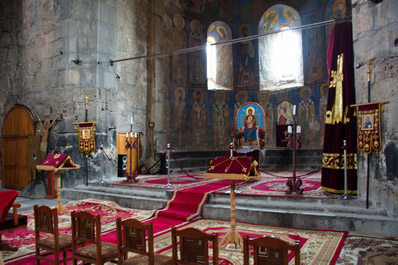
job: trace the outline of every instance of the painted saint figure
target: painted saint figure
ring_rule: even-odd
[[[228,144],[229,140],[227,136],[228,130],[228,124],[230,113],[229,108],[225,101],[226,96],[224,91],[218,91],[214,93],[215,102],[213,108],[213,116],[214,138],[214,147],[225,148]]]
[[[256,119],[253,112],[253,108],[248,108],[247,110],[247,114],[245,118],[244,125],[243,134],[244,132],[244,143],[250,143],[250,144],[258,142],[257,141],[257,134],[256,123]]]
[[[193,94],[194,102],[192,106],[191,119],[192,117],[192,130],[194,135],[195,143],[196,145],[201,146],[202,146],[202,144],[200,140],[201,139],[201,135],[204,134],[205,130],[206,122],[206,110],[204,102],[203,104],[204,95],[203,91],[196,90]]]
[[[291,103],[285,101],[278,105],[278,125],[285,125],[292,124],[293,122],[292,112],[291,108]]]
[[[186,128],[186,111],[185,94],[184,90],[182,88],[178,88],[175,92],[176,101],[174,107],[174,127],[175,133],[177,137],[177,145],[181,147],[183,143],[182,138]]]
[[[239,65],[237,83],[237,88],[249,88],[255,85],[254,67],[255,61],[255,52],[254,45],[252,41],[246,41],[238,44],[238,61]],[[250,35],[250,28],[245,26],[240,29],[240,37],[246,37]]]
[[[265,136],[265,146],[268,147],[273,147],[275,143],[274,138],[274,109],[273,105],[270,101],[271,94],[267,92],[263,91],[260,91],[258,95],[258,99],[260,104],[264,110],[265,116],[265,125],[264,127],[267,132]]]

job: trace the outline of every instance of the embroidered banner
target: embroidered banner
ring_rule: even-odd
[[[86,153],[87,156],[89,152],[93,152],[96,148],[95,139],[95,133],[94,135],[95,129],[94,122],[83,122],[81,123],[77,123],[78,125],[78,139],[79,151],[82,152]]]
[[[378,151],[380,151],[382,147],[380,119],[380,103],[371,103],[367,104],[358,106],[358,148],[367,154],[371,154],[372,150],[376,151],[376,155],[378,155]]]

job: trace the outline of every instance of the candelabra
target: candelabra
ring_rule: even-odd
[[[166,161],[167,172],[168,176],[168,181],[166,185],[165,184],[164,188],[167,189],[171,190],[176,188],[176,186],[171,185],[170,180],[170,153],[171,147],[170,149],[170,145],[168,142],[167,146]]]
[[[347,180],[347,144],[346,140],[343,140],[343,144],[342,148],[344,152],[344,193],[341,197],[341,199],[347,200],[351,199],[351,197],[348,193]]]
[[[299,195],[303,193],[303,189],[300,189],[302,182],[301,178],[296,176],[296,150],[300,148],[301,146],[300,142],[301,134],[301,127],[297,125],[296,120],[296,105],[294,105],[293,108],[293,124],[288,126],[288,145],[287,143],[288,148],[292,149],[293,151],[293,159],[292,163],[293,171],[292,177],[289,177],[286,183],[287,187],[288,185],[288,190],[286,190],[286,194],[290,194],[295,193]]]
[[[127,151],[128,149],[129,155],[129,159],[130,169],[128,173],[126,169],[126,171],[125,173],[127,178],[127,182],[137,182],[135,178],[136,178],[135,172],[132,172],[133,166],[132,160],[133,156],[133,149],[137,149],[138,148],[137,141],[137,133],[133,133],[132,128],[133,123],[133,119],[131,116],[130,131],[131,132],[126,132],[126,142],[125,147]]]

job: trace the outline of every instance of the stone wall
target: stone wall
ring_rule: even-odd
[[[387,104],[383,104],[384,110],[381,114],[382,140],[383,147],[377,156],[374,152],[369,155],[367,160],[364,154],[360,154],[358,172],[359,196],[363,198],[367,197],[367,180],[369,175],[369,191],[368,196],[370,204],[381,206],[387,209],[388,213],[393,216],[398,216],[398,125],[398,91],[397,87],[398,79],[398,6],[394,0],[385,0],[377,4],[367,0],[352,0],[353,13],[353,32],[355,60],[356,92],[357,103],[389,101]],[[371,59],[369,70],[371,71],[370,80],[371,91],[368,99],[368,79],[367,75],[368,67],[366,63]]]
[[[96,122],[96,137],[97,151],[88,156],[88,180],[95,180],[116,175],[117,171],[100,150],[101,145],[112,160],[116,161],[116,133],[130,130],[130,117],[134,117],[136,131],[141,131],[145,136],[147,89],[146,60],[132,61],[111,65],[110,60],[146,54],[147,50],[147,40],[146,36],[148,20],[147,1],[88,0],[68,0],[14,1],[1,1],[1,14],[0,24],[2,32],[0,47],[0,81],[2,92],[0,103],[0,124],[13,105],[18,104],[26,106],[34,116],[50,111],[55,114],[62,114],[62,120],[55,123],[50,132],[48,144],[48,153],[67,153],[83,169],[70,171],[62,181],[64,186],[72,186],[84,182],[86,174],[84,168],[85,160],[77,148],[77,132],[73,123],[85,121],[85,95],[89,98],[87,120]],[[141,146],[146,149],[145,137]]]

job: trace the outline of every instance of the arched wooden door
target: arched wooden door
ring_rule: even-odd
[[[29,110],[23,106],[16,106],[9,111],[4,120],[2,131],[2,185],[4,188],[17,189],[23,189],[31,182],[33,175],[29,166],[28,156],[29,144],[29,137],[34,135],[35,131],[33,118]]]

